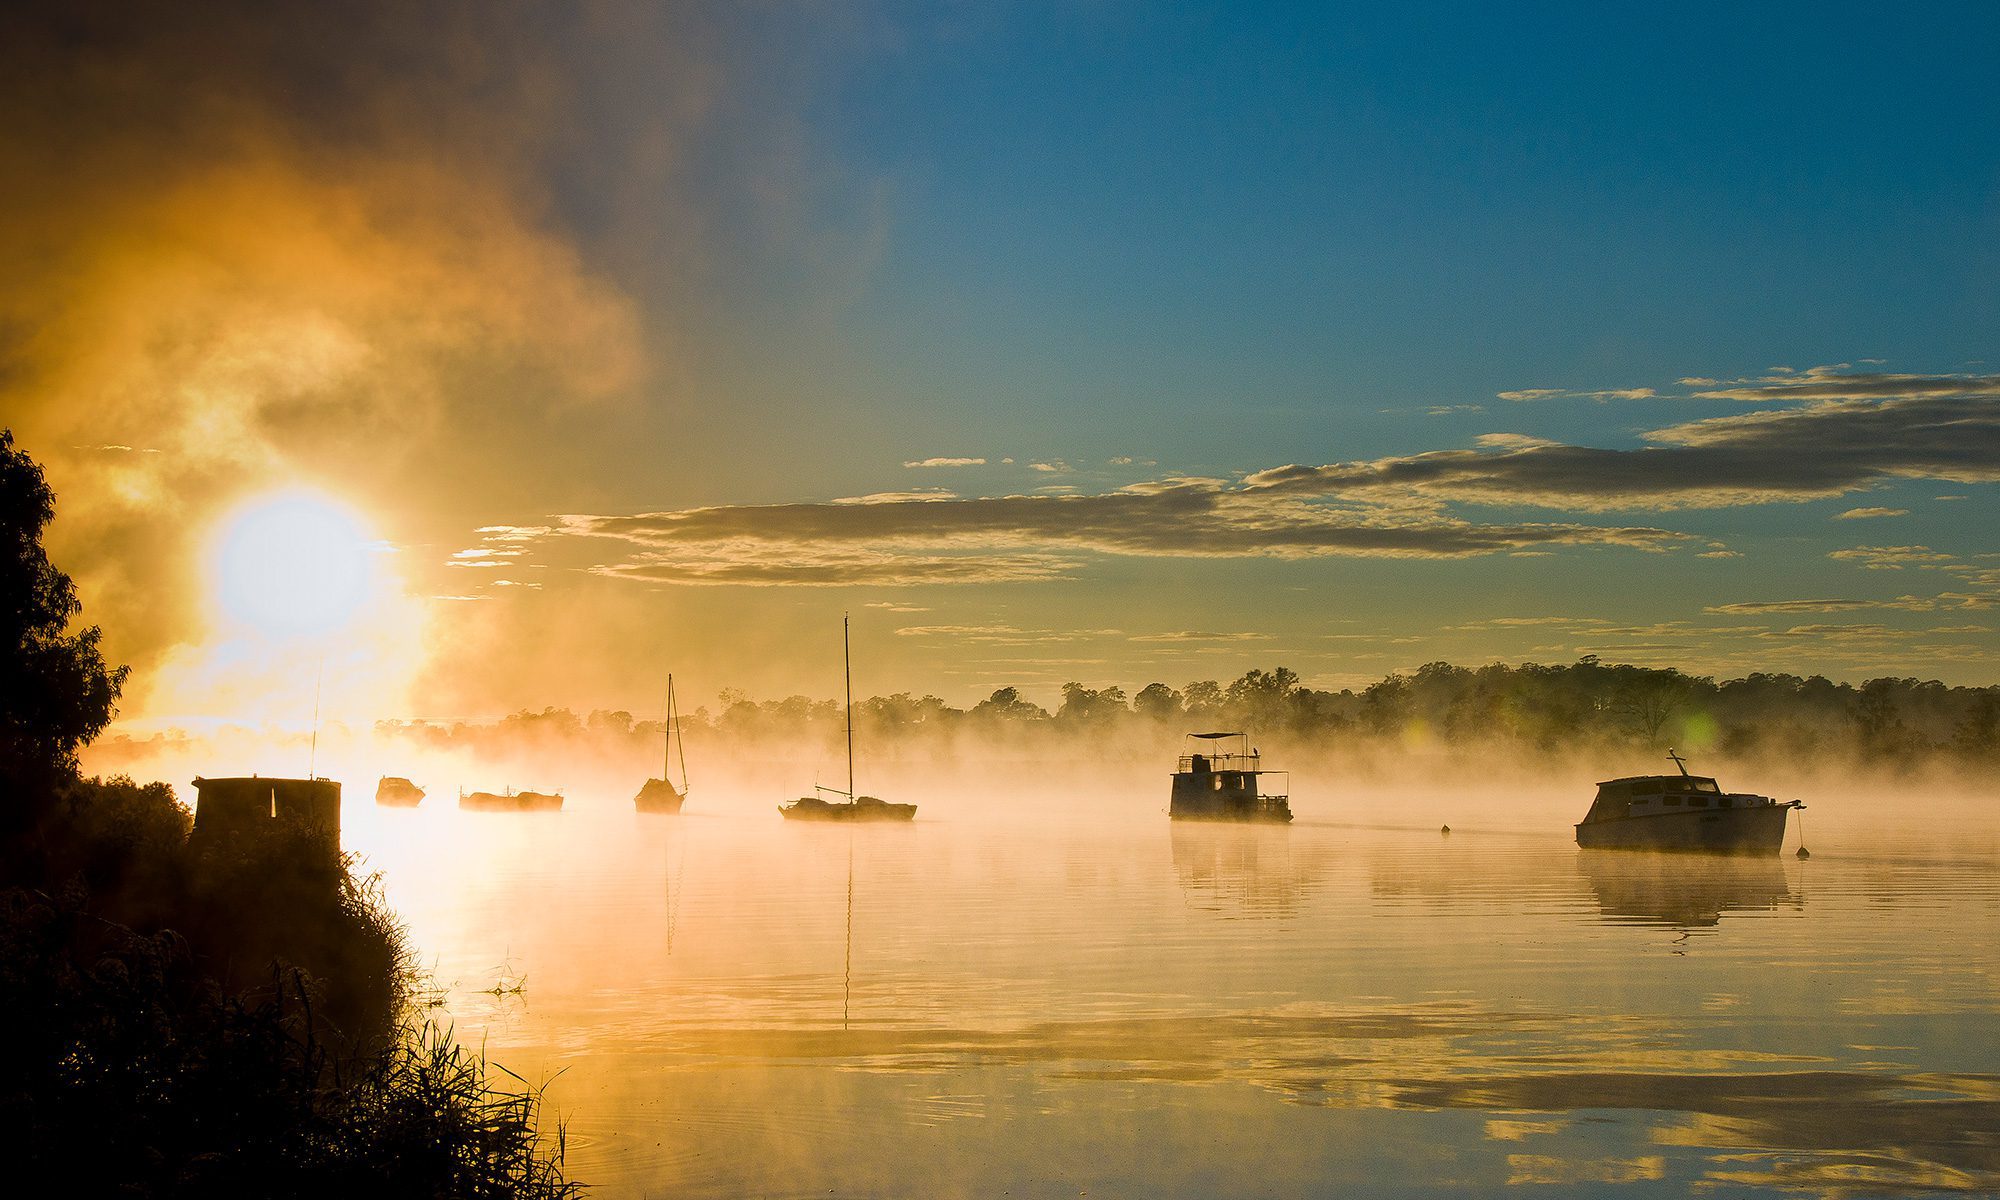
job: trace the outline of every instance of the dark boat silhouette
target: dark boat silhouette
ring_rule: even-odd
[[[779,809],[787,819],[802,820],[853,821],[908,821],[914,818],[916,806],[912,804],[886,802],[875,797],[863,795],[842,801],[828,801],[816,796],[803,797]],[[832,789],[825,789],[832,795],[847,795]]]
[[[848,787],[845,792],[816,785],[814,794],[780,807],[781,815],[790,820],[854,821],[911,821],[917,808],[914,804],[890,803],[871,796],[856,796],[854,788],[854,768],[851,666],[848,632],[848,618],[843,616],[843,658],[846,683],[846,724]],[[822,798],[821,793],[845,798],[831,801]]]
[[[1782,847],[1788,811],[1806,806],[1798,800],[1782,802],[1759,794],[1722,792],[1715,778],[1689,775],[1683,760],[1670,749],[1669,757],[1679,768],[1679,774],[1626,777],[1600,783],[1595,801],[1584,820],[1575,826],[1577,844],[1588,849],[1631,849],[1776,854]]]
[[[562,809],[563,797],[559,790],[552,794],[529,791],[515,791],[511,788],[500,794],[482,791],[468,793],[461,789],[459,795],[459,807],[465,810],[511,812],[554,811]]]
[[[634,798],[635,808],[640,813],[667,815],[679,815],[688,793],[688,784],[684,740],[680,741],[681,786],[677,791],[670,781],[670,770],[673,760],[678,722],[673,681],[669,673],[667,687],[666,710],[666,731],[663,752],[663,766],[661,778],[648,778]]]
[[[384,776],[379,779],[374,801],[381,806],[416,807],[427,793],[407,778]]]
[[[259,832],[283,825],[312,834],[308,840],[330,859],[339,859],[342,783],[314,775],[302,778],[252,776],[244,777],[195,778],[192,782],[198,795],[188,844],[191,849],[205,851],[212,846],[237,845],[256,851]]]
[[[1174,772],[1169,813],[1171,819],[1287,823],[1293,820],[1287,795],[1265,794],[1261,788],[1261,777],[1289,773],[1263,770],[1260,752],[1249,747],[1247,733],[1237,732],[1189,733],[1188,738],[1203,747],[1181,755]],[[1233,749],[1221,744],[1228,739],[1237,739]]]

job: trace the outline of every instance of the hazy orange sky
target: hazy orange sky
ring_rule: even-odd
[[[134,679],[125,710],[135,720],[298,715],[302,679],[324,663],[330,707],[355,716],[482,715],[545,704],[654,710],[668,669],[688,696],[836,692],[840,613],[855,614],[858,692],[931,691],[962,703],[1008,683],[1046,699],[1062,681],[1177,684],[1288,663],[1319,687],[1360,683],[1428,661],[1613,659],[1731,674],[1763,670],[1993,682],[2000,463],[2000,99],[1981,63],[1934,47],[1994,43],[1992,10],[1693,9],[1679,15],[1422,7],[1365,18],[1278,7],[408,4],[311,9],[23,5],[0,35],[0,399],[23,448],[45,463],[60,500],[51,548]],[[275,630],[246,617],[239,523],[282,493],[348,520],[369,554],[359,601],[333,629]],[[1869,69],[1829,71],[1865,42]]]

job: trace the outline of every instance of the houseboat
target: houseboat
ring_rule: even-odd
[[[1169,814],[1172,819],[1289,823],[1293,817],[1286,794],[1265,793],[1262,783],[1264,776],[1284,775],[1288,786],[1290,773],[1263,769],[1260,752],[1250,747],[1246,732],[1209,732],[1188,734],[1189,748],[1180,756],[1173,776]]]
[[[1780,801],[1762,795],[1723,792],[1714,778],[1690,775],[1683,760],[1670,749],[1669,758],[1679,767],[1679,774],[1626,777],[1600,783],[1594,803],[1583,821],[1575,826],[1577,843],[1584,848],[1670,850],[1776,854],[1782,847],[1788,811],[1806,807],[1801,801]]]

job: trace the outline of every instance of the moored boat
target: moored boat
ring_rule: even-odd
[[[916,805],[885,802],[875,797],[856,795],[854,787],[854,752],[851,665],[848,636],[848,619],[843,616],[843,656],[846,685],[846,729],[848,788],[844,792],[837,789],[816,786],[814,794],[780,807],[781,816],[789,820],[850,821],[909,821],[914,819]],[[839,800],[825,800],[820,793],[843,797]]]
[[[374,800],[379,806],[416,807],[426,794],[425,790],[407,778],[385,776],[380,778]]]
[[[1669,757],[1679,767],[1679,774],[1625,777],[1600,783],[1595,800],[1584,820],[1575,826],[1577,843],[1584,848],[1709,851],[1713,852],[1775,854],[1782,848],[1788,811],[1806,807],[1800,800],[1782,801],[1753,793],[1724,793],[1714,778],[1690,775],[1683,759],[1670,750]]]
[[[552,794],[533,791],[516,791],[510,788],[501,794],[479,791],[468,793],[461,789],[459,795],[459,807],[466,810],[511,812],[550,811],[561,810],[564,798],[559,790]]]
[[[1260,752],[1250,747],[1247,734],[1242,732],[1189,733],[1188,740],[1199,744],[1180,756],[1172,785],[1169,814],[1172,819],[1286,823],[1293,819],[1287,794],[1265,793],[1262,782],[1265,775],[1285,775],[1289,784],[1289,772],[1264,770]]]
[[[863,795],[848,801],[828,801],[816,795],[803,797],[781,808],[782,814],[789,819],[840,821],[913,821],[917,805],[886,802],[875,797]]]
[[[686,797],[685,792],[678,790],[666,779],[648,778],[634,798],[635,810],[641,813],[661,815],[678,815],[682,810]]]
[[[642,814],[679,815],[689,791],[683,739],[680,746],[682,784],[677,790],[670,781],[678,723],[673,682],[670,673],[667,682],[666,719],[662,777],[648,778],[634,798],[635,809]]]

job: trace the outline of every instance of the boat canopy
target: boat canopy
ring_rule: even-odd
[[[1211,743],[1234,739],[1239,743],[1233,747],[1227,745],[1192,749],[1178,757],[1176,774],[1237,774],[1252,776],[1263,774],[1260,753],[1250,746],[1247,733],[1238,731],[1221,732],[1196,732],[1185,735],[1190,739]]]
[[[1599,788],[1623,785],[1649,786],[1674,791],[1693,791],[1715,793],[1720,792],[1719,785],[1713,777],[1687,775],[1646,775],[1625,777],[1603,781],[1598,784]]]

